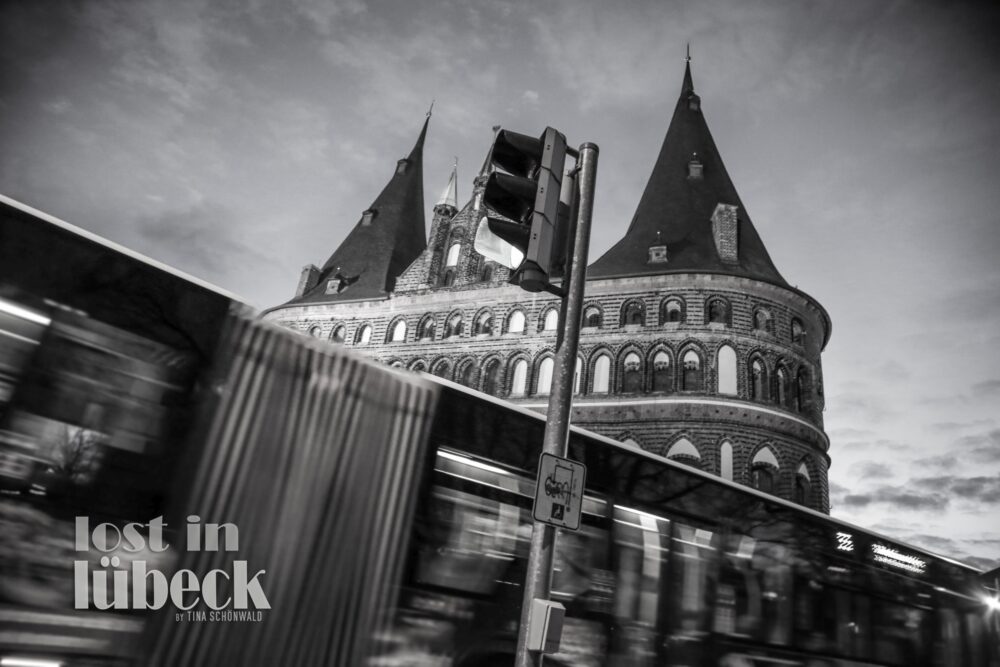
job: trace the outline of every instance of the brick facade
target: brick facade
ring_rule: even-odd
[[[823,392],[820,350],[824,337],[821,310],[809,297],[782,287],[745,278],[712,274],[668,274],[664,275],[588,281],[584,302],[601,310],[601,326],[583,328],[580,343],[580,390],[572,423],[616,439],[633,438],[641,447],[664,455],[675,440],[686,436],[699,451],[701,469],[720,474],[719,449],[727,439],[733,447],[734,481],[749,483],[752,456],[759,447],[770,445],[779,462],[776,494],[791,499],[798,467],[805,462],[811,484],[808,505],[823,512],[828,511],[828,440],[822,429]],[[264,317],[296,330],[328,339],[337,328],[345,326],[345,341],[382,363],[431,372],[483,390],[483,369],[495,359],[499,364],[499,396],[543,411],[548,397],[537,393],[538,364],[554,352],[556,331],[544,329],[545,312],[559,304],[553,296],[528,293],[502,282],[499,270],[491,281],[478,281],[469,263],[480,269],[479,257],[463,248],[457,271],[456,285],[439,287],[431,269],[446,270],[435,258],[444,255],[450,232],[472,222],[472,212],[469,206],[450,221],[435,217],[429,249],[400,277],[395,294],[385,300],[287,307],[272,310]],[[736,351],[737,395],[718,394],[718,352],[724,344]],[[700,355],[702,388],[682,389],[681,359],[690,349]],[[653,391],[653,360],[661,350],[667,354],[672,371],[667,389]],[[623,391],[623,361],[633,351],[640,359],[638,391]],[[611,357],[609,392],[594,393],[594,365],[601,354]],[[528,381],[524,396],[511,396],[512,367],[520,358],[528,362]],[[778,405],[777,370],[781,367],[790,386],[801,371],[806,379],[797,403],[792,388],[785,388],[786,403]],[[761,361],[767,377],[764,396],[751,398],[751,363]],[[663,306],[671,299],[683,300],[684,322],[668,322]],[[720,299],[729,310],[725,323],[710,322],[708,303]],[[626,324],[622,318],[628,304],[639,304],[644,311],[642,324]],[[486,312],[493,316],[492,332],[476,334],[472,325]],[[418,339],[418,325],[428,317],[435,322],[433,338]],[[510,316],[518,311],[524,314],[524,332],[508,332]],[[447,321],[459,315],[463,321],[461,332],[445,338]],[[356,331],[366,325],[373,327],[369,344],[354,344]],[[407,326],[403,341],[390,341],[392,326],[401,319]],[[801,322],[803,334],[793,341],[792,320]],[[766,312],[766,321],[754,316]]]

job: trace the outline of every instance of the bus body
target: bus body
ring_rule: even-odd
[[[258,323],[246,323],[227,349],[218,385],[250,388],[249,377],[274,384],[211,406],[214,433],[244,425],[244,441],[206,437],[199,469],[229,458],[226,447],[244,447],[236,477],[258,476],[237,492],[193,497],[187,510],[216,514],[215,501],[242,530],[261,540],[250,548],[277,587],[271,611],[285,622],[204,632],[166,620],[155,633],[153,664],[216,664],[223,655],[243,664],[498,666],[512,664],[529,540],[534,484],[545,422],[542,416],[431,376],[415,376],[362,361],[344,348]],[[568,610],[560,650],[544,664],[568,666],[624,665],[835,666],[899,665],[997,667],[996,613],[989,610],[981,571],[672,461],[578,429],[572,429],[568,456],[588,466],[581,530],[557,533],[551,597]],[[225,567],[225,561],[189,559],[189,568]],[[344,403],[358,415],[345,422]],[[294,542],[288,554],[274,547]]]
[[[0,200],[0,658],[68,667],[103,664],[168,665],[496,666],[512,664],[531,524],[531,506],[545,418],[451,383],[378,366],[343,348],[249,319],[236,299],[11,201]],[[546,657],[546,665],[718,665],[736,667],[900,665],[998,667],[997,612],[989,610],[984,575],[972,568],[600,436],[573,429],[567,454],[588,467],[581,528],[557,534],[551,596],[568,610],[559,653]],[[186,609],[191,597],[105,610],[94,577],[81,609],[76,607],[75,562],[113,589],[117,572],[131,589],[139,562],[173,580],[186,571],[199,580],[242,567],[254,577],[259,595],[239,610],[233,596],[214,610],[202,584],[199,600]],[[138,549],[106,535],[123,535],[140,525]],[[78,535],[80,517],[106,534]],[[158,518],[165,526],[165,549],[153,540]]]

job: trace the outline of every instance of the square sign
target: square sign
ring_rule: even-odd
[[[540,458],[533,511],[534,519],[557,527],[572,530],[579,530],[586,473],[586,468],[583,464],[543,452]]]

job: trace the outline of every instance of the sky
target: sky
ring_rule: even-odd
[[[460,200],[466,200],[497,125],[531,135],[554,125],[576,146],[589,140],[600,146],[591,260],[624,234],[648,177],[681,88],[686,43],[690,43],[695,89],[726,166],[779,272],[826,307],[833,320],[833,335],[823,355],[832,515],[982,567],[1000,564],[1000,190],[1000,9],[968,2],[746,1],[550,1],[333,2],[318,0],[85,0],[54,2],[4,0],[0,13],[0,192],[239,294],[260,309],[292,297],[302,265],[324,262],[392,175],[396,160],[408,154],[433,100],[423,165],[427,220],[457,158]]]

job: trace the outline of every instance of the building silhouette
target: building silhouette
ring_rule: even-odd
[[[820,355],[831,334],[831,318],[816,300],[789,284],[776,269],[729,176],[707,126],[688,62],[679,96],[660,151],[625,236],[588,267],[572,423],[582,427],[828,513],[829,440],[823,429],[823,382]],[[545,410],[552,377],[559,300],[545,293],[531,294],[507,283],[509,270],[474,253],[472,242],[483,214],[482,193],[490,168],[489,155],[475,180],[471,199],[458,207],[455,170],[434,210],[428,239],[423,204],[422,155],[429,115],[410,154],[399,161],[389,182],[324,265],[304,268],[293,300],[265,311],[264,318],[312,336],[351,346],[386,364],[436,375],[534,409]]]

